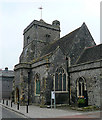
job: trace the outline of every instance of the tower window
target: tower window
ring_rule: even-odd
[[[27,45],[30,41],[30,37],[28,35],[27,40]]]
[[[47,45],[50,41],[50,35],[48,34],[45,35],[46,39],[46,40]]]
[[[51,36],[48,34],[46,34],[46,38],[49,38]]]

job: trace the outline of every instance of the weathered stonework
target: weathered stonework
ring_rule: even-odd
[[[12,70],[8,70],[7,66],[5,69],[6,70],[0,70],[0,100],[3,99],[10,99],[12,95],[13,82],[14,78],[14,71]]]
[[[65,103],[68,104],[69,100],[69,95],[70,93],[71,104],[77,104],[77,97],[78,92],[76,84],[76,80],[80,78],[80,77],[84,78],[85,86],[85,91],[87,88],[88,99],[88,103],[89,105],[93,105],[100,106],[100,101],[98,98],[100,94],[100,86],[99,88],[100,82],[100,73],[101,75],[100,69],[101,71],[100,63],[99,61],[88,63],[76,65],[79,58],[81,54],[82,54],[86,47],[91,47],[96,45],[85,23],[80,27],[67,35],[61,38],[60,37],[60,22],[56,20],[57,21],[53,21],[52,25],[46,23],[42,20],[38,21],[33,21],[24,31],[24,42],[23,51],[20,57],[20,61],[19,64],[15,65],[15,81],[14,85],[15,93],[15,102],[20,102],[20,104],[26,104],[29,102],[30,104],[34,103],[39,104],[42,106],[47,104],[51,104],[51,91],[55,91],[56,95],[56,102],[57,104],[61,104]],[[69,77],[70,79],[70,84],[68,84],[69,82]],[[70,92],[68,86],[70,86]],[[66,58],[68,58],[68,62],[67,60]]]
[[[101,90],[100,82],[102,66],[100,66],[100,62],[102,62],[102,61],[99,60],[99,61],[90,62],[77,65],[71,67],[70,70],[71,87],[71,102],[74,103],[72,104],[77,103],[77,89],[76,82],[78,78],[83,77],[84,77],[85,81],[86,80],[88,99],[88,105],[99,106],[102,104],[100,102],[101,98],[101,93],[100,88]]]
[[[57,21],[53,21],[52,25],[46,23],[42,20],[39,21],[35,20],[24,30],[23,36],[24,34],[24,44],[23,51],[20,57],[20,62],[30,62],[32,60],[37,58],[37,56],[38,58],[40,54],[42,49],[43,49],[45,45],[49,44],[51,42],[60,38],[60,22],[56,20]]]

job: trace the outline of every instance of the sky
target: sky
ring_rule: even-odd
[[[60,22],[61,32],[61,37],[69,33],[79,27],[85,22],[91,33],[97,45],[98,44],[100,43],[100,1],[102,0],[1,0],[0,3],[0,29],[0,67],[1,69],[5,69],[5,67],[7,67],[11,70],[13,70],[15,65],[19,63],[19,57],[23,49],[23,30],[34,20],[40,20],[41,18],[41,12],[38,8],[42,6],[43,7],[42,14],[42,19],[46,22],[50,24],[52,24],[52,21],[57,20],[61,21]]]

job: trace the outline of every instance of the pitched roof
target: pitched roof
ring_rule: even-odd
[[[91,47],[85,48],[82,54],[79,59],[78,58],[77,64],[88,62],[97,60],[102,59],[102,44],[99,45],[98,45]]]
[[[81,29],[79,28],[77,28],[77,29],[73,31],[65,36],[51,43],[45,47],[44,48],[42,51],[40,56],[43,56],[49,53],[54,51],[58,46],[60,47],[63,53],[64,54],[68,54],[69,51],[72,46],[73,42],[74,42],[74,38],[79,30]]]

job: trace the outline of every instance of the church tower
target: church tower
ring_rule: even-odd
[[[20,63],[25,62],[29,62],[38,57],[39,57],[40,54],[42,49],[47,45],[55,40],[56,40],[60,38],[60,22],[57,20],[53,21],[52,24],[49,24],[45,22],[41,19],[40,21],[35,20],[29,25],[25,28],[23,33],[24,37],[24,40],[23,51],[20,57]]]

